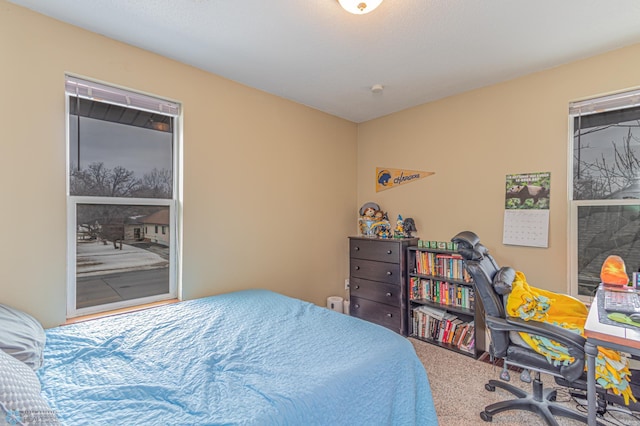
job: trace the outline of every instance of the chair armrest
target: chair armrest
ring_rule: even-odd
[[[573,348],[584,354],[584,346],[587,340],[579,334],[556,325],[542,322],[532,321],[526,321],[519,318],[507,318],[507,319],[488,316],[485,319],[486,324],[490,329],[498,331],[511,331],[524,332],[548,338],[557,342],[569,348]]]
[[[556,325],[534,321],[527,321],[517,318],[510,318],[506,319],[487,315],[485,318],[485,323],[490,330],[506,332],[513,331],[520,332],[524,332],[548,338],[557,342],[565,346],[570,356],[574,358],[573,362],[561,366],[559,371],[562,376],[570,382],[576,381],[583,375],[585,362],[585,351],[584,346],[587,339],[576,333]]]

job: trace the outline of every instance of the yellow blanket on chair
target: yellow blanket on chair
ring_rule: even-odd
[[[570,296],[539,289],[529,286],[523,273],[518,271],[512,285],[512,290],[508,297],[506,309],[509,316],[554,324],[578,333],[584,336],[584,326],[588,312],[586,306],[580,301]],[[599,385],[623,397],[627,405],[630,400],[636,401],[631,391],[629,384],[630,373],[628,365],[628,359],[625,354],[599,346],[596,362],[596,379]],[[537,352],[546,357],[549,362],[555,365],[571,363],[573,359],[568,353],[565,347],[551,339],[520,332],[520,337]]]

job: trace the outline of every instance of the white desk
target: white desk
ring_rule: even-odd
[[[603,324],[599,322],[597,295],[592,302],[584,329],[584,333],[586,338],[585,350],[587,357],[588,380],[587,387],[588,409],[588,425],[595,426],[597,413],[596,396],[595,371],[595,358],[597,355],[597,345],[629,353],[640,356],[640,331],[622,326]]]

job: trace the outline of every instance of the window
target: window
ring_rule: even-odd
[[[570,105],[571,146],[570,231],[570,257],[571,293],[584,299],[592,296],[600,281],[601,266],[607,256],[614,254],[623,257],[629,275],[640,267],[640,91],[632,91],[574,103]]]
[[[150,96],[66,75],[68,147],[68,283],[67,316],[72,317],[177,297],[178,197],[178,130],[179,104]],[[166,226],[168,234],[161,239],[148,233],[147,223]]]

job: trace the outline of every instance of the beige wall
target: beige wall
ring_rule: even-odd
[[[178,100],[184,106],[184,179],[183,296],[187,299],[245,288],[268,288],[323,305],[330,294],[342,294],[347,270],[347,236],[355,230],[357,125],[176,62],[45,17],[5,2],[0,2],[0,37],[3,129],[1,138],[0,179],[3,183],[0,219],[3,229],[0,250],[0,302],[26,310],[50,327],[65,321],[66,273],[65,125],[64,76],[65,71]]]
[[[567,291],[568,267],[568,211],[567,207],[568,105],[569,101],[640,86],[640,44],[595,57],[420,106],[362,124],[358,127],[358,205],[374,200],[394,218],[399,214],[414,218],[421,238],[447,241],[459,231],[468,230],[476,232],[501,265],[510,265],[524,272],[530,284],[557,291]],[[502,244],[505,178],[508,173],[551,172],[549,248],[508,246]],[[376,166],[431,171],[436,174],[416,182],[375,194],[375,170]]]
[[[0,247],[0,301],[33,313],[48,327],[65,320],[66,233],[64,72],[70,72],[182,101],[184,108],[184,232],[183,295],[187,299],[244,288],[263,287],[321,304],[329,294],[343,294],[343,279],[348,275],[347,236],[355,232],[356,209],[366,201],[376,201],[395,219],[398,213],[416,220],[420,238],[447,240],[460,230],[475,230],[501,264],[509,264],[525,272],[533,285],[565,292],[567,280],[567,104],[572,100],[639,86],[640,45],[635,46],[424,105],[357,125],[181,64],[2,2],[0,6],[0,50],[2,57],[3,102],[0,111],[4,119],[0,173],[3,203],[0,218],[4,230]],[[502,245],[505,174],[551,171],[552,186],[549,249]],[[374,187],[375,166],[434,171],[436,175],[376,195]]]

